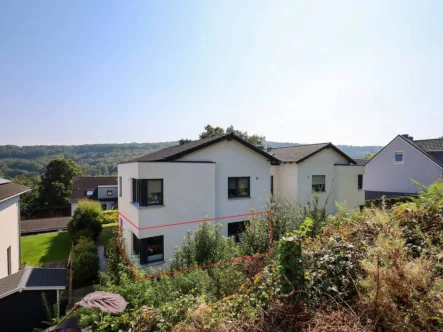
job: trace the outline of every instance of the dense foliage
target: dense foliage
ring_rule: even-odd
[[[103,224],[108,224],[117,222],[118,210],[105,210],[100,213],[100,222]]]
[[[79,201],[77,208],[74,213],[67,226],[70,237],[75,243],[81,237],[86,237],[90,238],[94,241],[96,241],[102,230],[101,214],[102,212],[100,204],[98,202],[85,199]]]
[[[296,207],[286,210],[288,205],[274,202],[274,220],[282,229],[295,227],[274,243],[276,251],[269,259],[188,272],[156,279],[136,280],[122,258],[113,238],[107,250],[110,269],[101,275],[99,288],[121,295],[130,302],[125,312],[118,315],[105,314],[98,311],[80,311],[78,315],[83,326],[92,326],[94,330],[111,331],[125,330],[138,331],[300,331],[438,331],[443,329],[443,182],[423,189],[419,197],[412,202],[396,205],[392,209],[368,208],[361,212],[340,206],[338,215],[315,222],[310,218],[299,221],[300,216],[314,216],[319,207]],[[204,224],[194,233],[189,233],[182,248],[177,250],[170,269],[211,262],[263,249],[266,223],[255,218],[248,223],[240,245],[234,244],[232,240],[220,236],[219,226]],[[137,274],[150,273],[137,269]]]
[[[99,268],[99,259],[95,242],[90,239],[85,237],[80,237],[77,244],[73,248],[71,259],[72,261],[73,283],[75,287],[79,287],[89,285],[97,281]]]

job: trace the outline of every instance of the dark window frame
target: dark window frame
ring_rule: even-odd
[[[122,197],[122,177],[120,176],[118,180],[119,182],[119,189],[118,187],[119,193],[119,197]]]
[[[240,177],[228,177],[228,199],[243,198],[250,198],[251,196],[251,192],[250,177],[244,176]],[[239,192],[239,187],[240,179],[246,179],[248,180],[247,193],[246,195],[240,195]],[[238,191],[238,193],[236,196],[232,195],[231,190],[230,188],[229,190],[229,184],[231,179],[235,179],[236,183],[236,189],[233,189]]]
[[[7,274],[8,276],[12,274],[12,258],[11,247],[10,245],[7,249]]]
[[[235,242],[238,243],[240,242],[240,238],[243,233],[244,235],[245,229],[245,221],[240,221],[236,222],[232,222],[227,224],[228,230],[228,237],[234,237]]]
[[[272,175],[271,176],[270,181],[271,181],[270,188],[270,192],[272,196],[274,193],[274,179]]]
[[[358,188],[359,190],[363,189],[363,174],[358,174]]]
[[[326,175],[313,175],[311,177],[311,185],[312,191],[317,192],[326,192]],[[324,177],[324,184],[313,184],[313,182],[314,176],[320,176]]]
[[[164,235],[159,235],[140,239],[133,233],[131,234],[133,235],[132,246],[133,252],[139,257],[139,261],[141,265],[145,265],[158,262],[164,262]],[[149,256],[155,256],[160,255],[159,253],[152,255],[148,255],[148,248],[151,242],[161,237],[161,258],[153,260],[149,260]]]
[[[160,206],[164,205],[164,179],[157,178],[155,179],[133,179],[133,198],[132,203],[138,203],[140,207],[153,206]],[[154,203],[150,203],[149,190],[148,188],[151,181],[161,181],[161,191],[159,201]]]

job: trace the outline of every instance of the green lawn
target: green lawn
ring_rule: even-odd
[[[22,263],[27,263],[28,266],[37,266],[51,262],[67,260],[71,249],[71,242],[67,232],[55,232],[53,233],[47,233],[34,235],[24,236],[21,237],[21,257]],[[103,230],[98,240],[98,245],[105,245],[109,240],[112,235],[112,230],[116,223],[112,224],[103,225]]]

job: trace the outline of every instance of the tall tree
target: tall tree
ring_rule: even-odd
[[[57,158],[50,162],[46,167],[46,171],[42,178],[40,189],[40,196],[43,205],[50,206],[60,206],[69,204],[73,181],[74,177],[82,174],[80,167],[73,161],[69,159]]]
[[[220,127],[212,127],[211,125],[207,125],[204,127],[205,131],[200,134],[200,139],[216,137],[232,133],[242,138],[252,144],[257,145],[263,145],[265,141],[265,136],[255,135],[250,135],[245,131],[235,129],[232,125],[226,128],[226,130]]]

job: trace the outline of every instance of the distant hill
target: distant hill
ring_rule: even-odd
[[[0,146],[0,177],[9,178],[13,178],[17,176],[34,177],[43,174],[45,167],[50,160],[59,157],[69,158],[74,160],[81,168],[84,174],[93,176],[102,175],[109,175],[116,174],[118,163],[124,161],[167,147],[179,144],[176,142],[161,142],[157,143],[135,143],[113,144],[69,145],[51,145],[25,146],[21,147],[13,145],[8,145]],[[358,146],[338,145],[337,147],[353,158],[361,158],[369,154],[373,154],[379,151],[383,147],[379,146]],[[265,146],[276,147],[298,145],[297,143],[281,142],[274,142],[270,141],[265,143]]]

